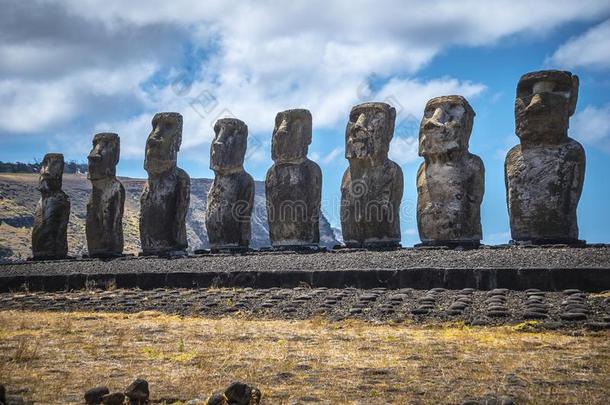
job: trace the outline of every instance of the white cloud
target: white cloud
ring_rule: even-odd
[[[46,132],[74,122],[91,122],[90,127],[117,131],[121,135],[125,156],[138,156],[155,111],[180,111],[184,116],[183,149],[188,150],[208,143],[213,135],[211,123],[223,110],[246,121],[251,132],[269,139],[276,111],[299,107],[311,109],[315,128],[330,128],[344,125],[351,106],[361,101],[358,89],[374,73],[388,82],[375,97],[394,97],[403,108],[400,113],[418,122],[426,100],[440,94],[457,93],[472,98],[485,89],[482,85],[445,78],[423,82],[413,79],[413,75],[447,47],[454,45],[478,46],[493,44],[503,37],[524,33],[542,34],[567,22],[596,19],[610,13],[610,4],[605,1],[578,2],[549,0],[535,2],[508,0],[491,2],[463,1],[413,2],[408,4],[398,1],[361,2],[356,7],[352,1],[236,2],[187,0],[165,1],[74,0],[68,1],[49,0],[42,2],[10,2],[0,17],[3,34],[0,44],[0,74],[7,79],[0,83],[0,101],[11,118],[0,124],[0,129],[11,132],[34,133]],[[165,81],[178,73],[187,60],[195,79],[187,93],[178,95]],[[397,137],[394,155],[403,162],[412,159],[413,141],[402,135]],[[206,91],[215,98],[217,105],[208,112],[194,111],[191,101]],[[183,53],[186,45],[206,54],[195,62]]]
[[[418,138],[414,137],[394,137],[391,144],[389,155],[390,158],[400,164],[406,164],[414,162],[418,159]]]
[[[606,69],[610,68],[610,19],[588,30],[584,34],[569,39],[567,42],[560,46],[546,62],[548,64],[570,69],[570,68],[587,67],[595,69]]]
[[[511,240],[511,235],[510,231],[504,231],[506,232],[501,232],[493,233],[485,237],[485,234],[484,237],[483,243],[491,245],[495,245],[506,244]]]
[[[404,236],[405,235],[412,236],[418,235],[418,230],[415,228],[408,228],[403,231]]]
[[[342,155],[343,151],[343,149],[338,147],[336,148],[335,148],[330,152],[322,158],[319,160],[324,164],[328,164],[332,162]]]
[[[570,120],[570,136],[586,144],[597,147],[610,154],[610,103],[600,107],[589,105],[582,110],[577,112]]]

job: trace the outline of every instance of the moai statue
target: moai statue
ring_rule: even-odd
[[[41,198],[37,205],[32,233],[32,245],[33,259],[57,259],[66,258],[68,249],[67,238],[67,229],[70,211],[70,199],[62,190],[62,179],[64,167],[64,158],[62,154],[56,153],[49,153],[44,156],[41,168],[38,188],[41,193]]]
[[[474,247],[478,246],[482,237],[482,231],[480,217],[480,207],[484,192],[484,165],[479,157],[469,152],[468,148],[475,112],[465,98],[457,95],[432,98],[426,105],[419,133],[419,155],[425,158],[417,173],[417,219],[419,234],[423,245],[436,245]]]
[[[579,81],[577,76],[565,71],[548,70],[529,73],[522,76],[518,84],[515,105],[516,133],[521,142],[508,152],[505,163],[505,178],[512,239],[514,243],[550,244],[555,243],[579,244],[584,242],[578,240],[577,207],[582,192],[585,170],[585,151],[579,143],[568,136],[569,117],[574,113],[577,101]]]
[[[399,247],[401,238],[399,216],[399,212],[403,191],[403,176],[400,166],[388,158],[389,145],[393,135],[396,114],[394,108],[385,103],[363,103],[352,108],[346,130],[346,157],[350,164],[343,177],[341,187],[341,222],[344,241],[347,247]]]
[[[120,152],[120,137],[114,133],[100,133],[95,135],[92,142],[93,147],[88,157],[88,178],[92,184],[92,193],[87,206],[86,233],[89,255],[93,257],[104,257],[121,256],[124,244],[122,220],[124,210],[125,192],[123,185],[116,177],[116,166],[119,160]]]
[[[320,168],[317,164],[307,158],[308,146],[311,142],[312,136],[312,117],[310,111],[303,109],[294,109],[281,112],[276,116],[272,139],[272,158],[274,163],[267,173],[265,183],[267,211],[270,238],[272,246],[277,248],[318,247],[319,239],[319,219],[320,213],[322,176]]]
[[[185,221],[190,199],[190,178],[185,171],[177,167],[177,155],[182,141],[182,117],[180,113],[165,112],[156,114],[152,121],[152,130],[147,140],[144,167],[148,174],[148,180],[145,184],[141,198],[140,227],[140,237],[143,254],[150,255],[183,254],[187,248],[186,227]]]
[[[254,182],[252,178],[243,168],[247,144],[248,128],[243,121],[231,118],[218,119],[214,127],[215,135],[210,152],[210,167],[215,173],[215,178],[209,191],[206,216],[206,226],[211,249],[241,251],[248,249],[251,235],[251,225],[250,221],[254,202]]]

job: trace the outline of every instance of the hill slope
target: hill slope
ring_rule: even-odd
[[[13,173],[1,173],[0,178],[0,259],[9,260],[22,259],[31,255],[30,238],[34,211],[40,195],[36,188],[38,180],[38,174]],[[86,206],[90,194],[91,186],[85,175],[73,174],[65,174],[63,180],[63,189],[71,198],[71,212],[68,233],[69,255],[80,255],[86,252],[85,226]],[[212,179],[191,179],[191,197],[189,211],[187,215],[187,231],[189,246],[191,250],[207,247],[209,243],[205,226],[205,215],[207,204],[207,195]],[[137,253],[140,247],[138,218],[139,212],[139,201],[144,179],[120,178],[126,190],[125,212],[123,222],[126,253]],[[256,248],[270,245],[268,234],[267,219],[265,205],[264,184],[256,181],[255,207],[252,219],[252,233],[251,246]],[[320,220],[321,246],[331,246],[338,243],[328,221],[323,215]]]

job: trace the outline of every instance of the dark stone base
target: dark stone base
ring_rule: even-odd
[[[327,250],[326,248],[318,245],[283,245],[279,246],[266,247],[258,250],[264,252],[288,252],[309,253],[317,253],[326,252]]]
[[[481,245],[480,240],[472,240],[470,241],[431,241],[419,243],[414,245],[414,247],[419,249],[424,248],[445,247],[451,249],[462,249],[466,250],[471,249],[478,249]]]
[[[509,244],[516,246],[526,247],[530,246],[534,247],[545,246],[562,245],[568,247],[587,247],[587,244],[585,240],[582,240],[570,238],[560,238],[558,239],[542,239],[520,240],[510,240]]]
[[[64,291],[86,289],[92,282],[96,285],[112,285],[118,288],[138,288],[144,290],[159,288],[206,288],[210,287],[291,288],[307,285],[311,287],[341,288],[350,287],[366,289],[378,288],[397,289],[402,288],[425,289],[437,288],[454,289],[473,288],[479,290],[490,290],[496,288],[506,288],[512,290],[524,290],[535,288],[545,291],[559,291],[569,288],[577,288],[583,291],[598,292],[610,289],[610,268],[555,269],[551,268],[509,269],[487,268],[470,269],[458,268],[449,269],[437,268],[383,269],[325,270],[316,271],[306,270],[250,270],[230,269],[219,271],[194,271],[185,268],[181,271],[164,272],[110,273],[84,274],[78,273],[47,275],[43,274],[15,275],[0,275],[0,292],[20,291],[25,289],[29,291]],[[290,259],[286,258],[288,264]]]
[[[244,254],[252,251],[249,247],[245,246],[226,246],[224,247],[220,247],[210,248],[210,253],[213,254]]]
[[[37,256],[33,257],[29,257],[25,260],[30,261],[45,261],[66,260],[75,260],[75,256]]]
[[[135,257],[135,255],[133,254],[124,254],[120,253],[122,254],[83,254],[82,257],[84,259],[94,259],[109,260],[128,257]]]
[[[357,243],[353,243],[349,242],[342,245],[337,245],[333,247],[333,250],[350,249],[363,249],[377,251],[382,251],[402,249],[402,245],[398,242],[375,242]]]
[[[171,250],[167,251],[143,251],[138,253],[138,257],[151,257],[172,258],[178,258],[187,257],[188,253],[184,250]]]

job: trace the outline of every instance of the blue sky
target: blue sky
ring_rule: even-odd
[[[321,164],[323,175],[323,210],[334,225],[338,225],[340,179],[347,165],[343,153],[345,127],[351,106],[364,101],[385,101],[394,105],[399,113],[390,156],[403,167],[405,183],[402,211],[403,246],[418,243],[415,218],[415,173],[422,159],[417,156],[417,131],[426,100],[438,95],[461,94],[469,100],[476,112],[470,150],[482,157],[486,168],[486,187],[482,210],[484,242],[504,243],[510,238],[503,177],[504,155],[515,144],[513,107],[515,90],[520,74],[545,68],[566,69],[580,76],[581,82],[577,112],[572,118],[570,134],[584,145],[587,156],[586,178],[579,210],[580,237],[592,242],[610,242],[610,179],[610,4],[606,1],[415,1],[300,1],[292,2],[156,1],[80,0],[19,2],[0,0],[0,102],[4,113],[0,125],[0,161],[32,161],[51,151],[63,152],[68,160],[85,161],[94,132],[115,131],[121,136],[122,152],[119,175],[144,178],[143,154],[152,116],[158,111],[179,111],[185,121],[179,164],[193,177],[213,177],[209,166],[209,143],[213,136],[212,125],[216,118],[233,115],[245,121],[250,129],[250,144],[245,169],[261,181],[270,165],[270,138],[276,112],[290,108],[309,108],[313,114],[314,133],[309,157]]]

